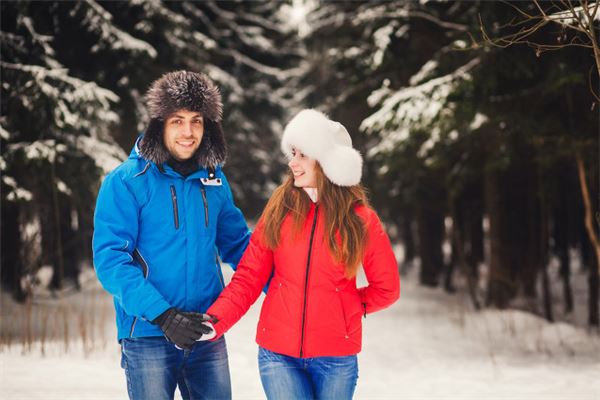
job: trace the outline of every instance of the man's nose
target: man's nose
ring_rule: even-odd
[[[193,135],[192,124],[191,122],[187,122],[186,124],[185,122],[182,130],[182,134],[187,137],[189,137]]]

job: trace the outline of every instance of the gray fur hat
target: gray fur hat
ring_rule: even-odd
[[[222,104],[221,97],[218,87],[204,74],[186,71],[176,71],[165,74],[151,85],[146,95],[147,108],[150,118],[150,122],[140,145],[140,152],[143,157],[159,165],[169,160],[170,154],[164,144],[163,137],[164,121],[173,113],[182,109],[202,113],[204,120],[205,131],[199,148],[194,156],[199,165],[209,168],[214,168],[225,161],[227,149],[221,122],[222,118]]]

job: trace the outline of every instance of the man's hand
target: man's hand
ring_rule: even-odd
[[[196,341],[200,339],[202,335],[211,333],[212,329],[202,323],[210,318],[204,314],[193,312],[184,312],[174,308],[170,308],[151,322],[158,325],[167,339],[175,344],[178,348],[185,349],[191,349]]]

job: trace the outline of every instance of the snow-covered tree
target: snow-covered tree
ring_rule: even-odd
[[[376,109],[362,123],[361,128],[374,139],[367,154],[383,167],[376,170],[382,192],[401,202],[416,202],[417,234],[422,250],[424,241],[440,237],[444,216],[452,217],[452,259],[449,265],[457,264],[468,276],[477,277],[477,261],[484,255],[473,256],[474,239],[483,234],[481,228],[483,213],[488,217],[491,246],[489,262],[491,271],[487,284],[486,303],[504,308],[518,295],[530,299],[535,298],[538,275],[546,276],[550,234],[548,227],[556,217],[551,210],[558,203],[559,188],[577,176],[570,176],[558,183],[550,178],[577,148],[587,142],[589,149],[597,148],[594,136],[585,133],[598,124],[595,115],[589,112],[590,93],[586,91],[586,76],[590,66],[590,54],[580,48],[572,49],[569,55],[546,55],[542,57],[527,48],[515,48],[502,52],[474,41],[481,21],[497,30],[514,16],[515,10],[506,4],[457,3],[426,3],[412,9],[409,14],[429,21],[429,25],[410,30],[412,41],[423,43],[437,37],[427,59],[410,64],[412,72],[408,79],[387,79],[369,96],[369,103]],[[438,213],[435,233],[425,228],[432,213]],[[544,284],[545,316],[551,320],[552,314],[547,305],[549,287]],[[426,221],[420,221],[423,208],[429,203],[429,198],[435,202],[425,211]],[[553,37],[554,32],[547,30],[538,34]],[[579,237],[573,242],[585,244],[585,238]],[[397,76],[396,71],[389,71],[391,77]],[[536,8],[534,4],[528,4],[530,11]],[[475,236],[469,226],[478,229]],[[420,250],[422,269],[424,255]],[[469,279],[472,287],[476,279]]]
[[[38,8],[47,6],[19,2],[2,4],[2,86],[1,91],[2,103],[0,124],[2,135],[2,247],[3,283],[17,290],[17,295],[22,295],[21,277],[46,263],[55,266],[54,287],[61,287],[65,276],[77,282],[78,261],[86,255],[91,234],[91,216],[93,201],[100,177],[123,157],[123,151],[113,144],[108,134],[110,127],[119,121],[118,115],[111,110],[120,99],[115,93],[92,82],[78,78],[57,58],[52,27],[47,27],[47,21],[39,22],[48,16]]]

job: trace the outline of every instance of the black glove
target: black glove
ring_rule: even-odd
[[[174,308],[170,308],[152,321],[153,324],[158,325],[163,332],[166,338],[178,347],[182,349],[191,349],[197,340],[199,340],[203,334],[208,334],[212,332],[211,328],[201,323],[209,318],[203,314],[194,312],[184,312]]]

